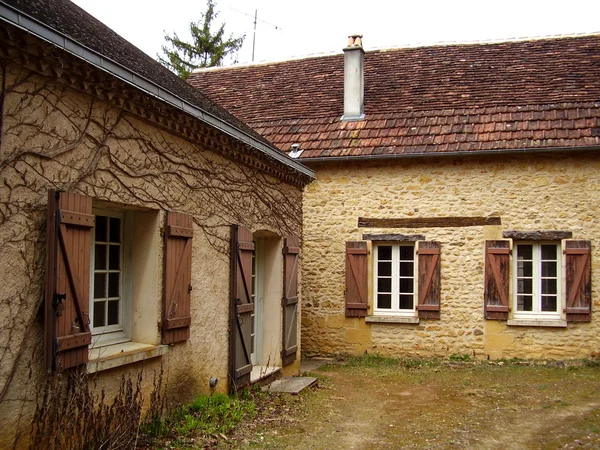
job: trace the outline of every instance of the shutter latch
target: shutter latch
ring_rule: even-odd
[[[188,292],[191,292],[193,289],[192,284],[189,284],[188,287]]]
[[[66,294],[63,294],[55,293],[52,304],[53,308],[56,312],[57,316],[61,316],[63,309],[64,311],[64,306],[62,302],[66,299]]]

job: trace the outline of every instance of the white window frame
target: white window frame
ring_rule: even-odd
[[[92,347],[110,345],[131,341],[132,293],[132,260],[133,226],[133,213],[129,211],[123,211],[97,208],[93,208],[93,215],[117,218],[121,219],[121,255],[120,298],[119,313],[120,323],[118,324],[94,328],[94,283],[96,236],[95,227],[92,231],[92,241],[90,255],[91,260],[90,267],[90,283],[89,306],[90,327],[92,334]]]
[[[265,272],[264,267],[265,263],[264,250],[264,238],[255,238],[254,245],[252,269],[252,293],[253,305],[252,320],[251,345],[252,349],[251,354],[251,360],[253,365],[260,365],[259,362],[262,361],[263,337],[264,333],[263,329],[264,313],[264,284]]]
[[[558,320],[562,318],[563,303],[564,295],[563,279],[564,263],[562,255],[562,247],[561,242],[553,241],[514,241],[513,245],[512,266],[512,286],[513,286],[511,299],[512,307],[512,318],[517,319],[544,320]],[[542,297],[541,292],[542,287],[541,262],[541,249],[542,245],[551,245],[556,246],[556,280],[557,286],[556,290],[557,306],[556,311],[549,312],[545,312],[541,310]],[[533,265],[532,277],[533,281],[532,311],[520,311],[517,309],[518,305],[518,247],[522,245],[531,245]]]
[[[372,279],[373,303],[373,315],[380,316],[417,317],[418,287],[418,272],[417,247],[416,242],[379,242],[373,244],[373,275]],[[379,247],[392,247],[392,266],[391,277],[392,283],[391,290],[392,294],[391,303],[391,308],[378,308],[378,285]],[[399,305],[400,263],[400,247],[408,247],[412,248],[413,261],[413,271],[412,275],[413,283],[413,295],[412,309],[400,309]]]

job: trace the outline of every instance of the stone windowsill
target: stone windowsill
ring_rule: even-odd
[[[540,327],[552,327],[563,328],[567,327],[567,322],[564,320],[551,320],[521,319],[511,319],[507,321],[507,325],[512,326]]]
[[[87,366],[88,373],[94,373],[146,360],[151,358],[158,357],[168,352],[168,345],[155,345],[129,342],[104,346],[90,349],[89,354],[89,360]]]
[[[419,324],[419,317],[391,316],[376,316],[373,315],[365,317],[365,323],[388,323],[409,324]]]

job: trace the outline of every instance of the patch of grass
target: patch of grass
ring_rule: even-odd
[[[399,360],[400,365],[406,368],[411,368],[432,367],[437,367],[441,365],[441,362],[439,358],[403,358]]]
[[[343,366],[351,368],[372,368],[395,367],[401,367],[409,369],[413,369],[427,367],[437,367],[441,365],[441,360],[438,358],[402,358],[386,357],[379,354],[367,354],[359,356],[348,356],[344,361]]]
[[[584,358],[582,361],[582,365],[585,367],[591,367],[596,368],[600,367],[600,359],[590,359]]]
[[[453,353],[448,356],[449,361],[460,362],[467,362],[471,361],[471,356],[467,353],[461,354],[457,353]]]
[[[600,424],[593,422],[589,422],[587,418],[586,421],[579,427],[582,429],[592,433],[600,434]]]
[[[168,437],[176,440],[180,446],[186,445],[186,438],[205,437],[230,434],[243,420],[253,420],[255,413],[255,406],[252,395],[233,397],[218,393],[210,396],[202,395],[195,398],[193,402],[179,407],[163,419],[157,419],[147,425],[143,431],[146,436],[151,439],[157,439]]]
[[[359,356],[352,356],[348,357],[345,361],[344,366],[349,367],[373,367],[373,368],[385,366],[396,366],[399,364],[399,360],[395,358],[385,357],[378,354],[366,354]]]

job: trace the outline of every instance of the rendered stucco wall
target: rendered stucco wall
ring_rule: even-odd
[[[209,393],[209,377],[218,377],[217,391],[225,392],[228,388],[229,316],[229,237],[231,224],[242,223],[254,230],[267,230],[274,235],[301,234],[301,189],[242,163],[221,157],[206,144],[193,143],[118,107],[76,90],[51,78],[8,64],[5,78],[0,80],[3,102],[0,156],[0,270],[4,277],[0,289],[0,303],[3,312],[0,316],[0,418],[0,448],[12,448],[14,439],[26,446],[36,399],[44,385],[43,348],[43,301],[46,201],[49,188],[84,194],[93,198],[94,206],[134,211],[135,223],[133,259],[145,261],[146,267],[134,269],[133,339],[146,344],[160,344],[159,319],[162,313],[163,233],[165,210],[174,210],[193,215],[196,221],[192,251],[191,335],[188,341],[171,345],[165,355],[95,373],[94,380],[98,389],[105,388],[109,396],[118,390],[122,374],[135,379],[141,370],[145,397],[151,392],[153,375],[163,369],[169,402],[185,401],[200,393]],[[299,361],[286,371],[299,371]],[[280,296],[282,291],[282,275],[278,273]]]
[[[399,356],[445,356],[456,353],[478,358],[582,358],[600,350],[600,226],[597,206],[600,199],[600,158],[596,152],[569,154],[557,154],[538,156],[500,156],[376,162],[331,163],[315,165],[317,180],[306,189],[304,197],[303,286],[302,334],[304,354],[316,355],[376,353]],[[569,230],[575,239],[592,240],[592,323],[569,323],[567,328],[518,327],[483,319],[484,265],[484,240],[501,238],[503,230]],[[362,240],[362,233],[382,233],[421,234],[428,240],[441,242],[441,320],[421,320],[419,324],[395,324],[365,323],[365,319],[345,318],[344,311],[345,241]],[[458,228],[420,228],[388,229],[358,228],[357,217],[379,218],[446,217],[501,216],[502,225]],[[370,275],[369,301],[372,306],[372,283]]]

